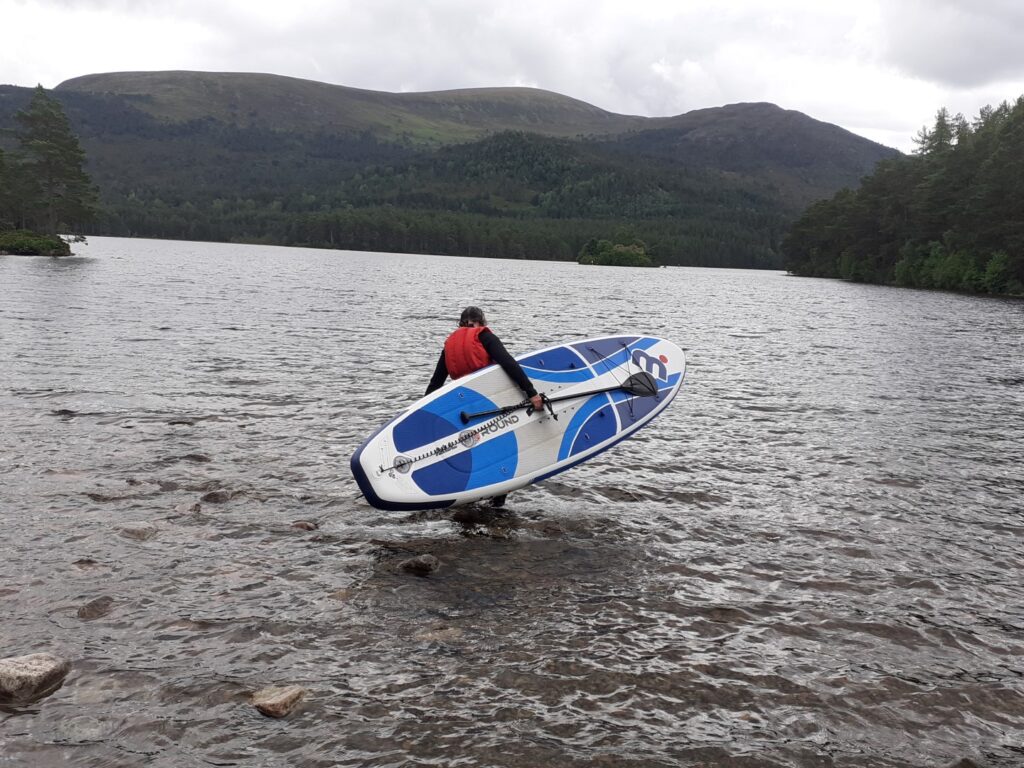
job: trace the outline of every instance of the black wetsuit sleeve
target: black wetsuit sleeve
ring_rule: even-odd
[[[425,395],[427,395],[443,386],[449,374],[446,363],[444,351],[442,350],[435,370],[426,390]]]
[[[493,361],[502,367],[510,377],[528,397],[533,397],[538,393],[518,362],[509,354],[497,336],[487,329],[478,336],[479,340]]]

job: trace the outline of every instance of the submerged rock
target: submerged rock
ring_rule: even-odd
[[[440,566],[440,562],[435,556],[428,554],[424,554],[401,562],[398,567],[404,571],[419,576],[426,576],[438,570]]]
[[[174,511],[178,514],[195,514],[201,512],[201,504],[197,502],[192,503],[182,503],[176,506]]]
[[[0,699],[20,704],[35,701],[51,694],[61,686],[71,667],[70,662],[47,653],[39,653],[0,659]]]
[[[299,520],[292,523],[290,527],[297,529],[307,531],[314,531],[319,529],[318,524],[312,521],[306,520]]]
[[[558,537],[563,536],[567,533],[565,529],[559,522],[548,520],[530,524],[526,526],[547,537]]]
[[[123,537],[141,541],[147,540],[153,537],[157,534],[158,530],[156,526],[152,524],[144,522],[127,522],[120,527],[119,534]]]
[[[233,496],[232,492],[225,490],[215,490],[207,493],[200,498],[202,502],[217,504],[215,503],[223,503],[229,501]]]
[[[110,613],[114,604],[113,598],[106,596],[101,596],[83,605],[78,609],[77,614],[78,618],[85,620],[91,620],[103,617]]]
[[[252,697],[252,703],[258,711],[269,717],[281,718],[289,715],[304,697],[306,692],[302,687],[295,685],[279,687],[268,687],[254,693]]]
[[[444,625],[438,625],[431,628],[417,632],[414,636],[415,640],[423,642],[450,642],[458,639],[462,637],[463,633],[461,629]]]

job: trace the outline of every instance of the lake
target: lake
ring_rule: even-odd
[[[47,651],[72,660],[73,669],[62,689],[28,708],[0,710],[0,765],[63,766],[750,766],[1020,766],[1024,761],[1024,302],[797,278],[774,272],[679,268],[643,269],[92,237],[71,259],[0,256],[0,657]],[[465,304],[478,304],[513,355],[576,338],[633,331],[665,336],[687,351],[688,375],[677,401],[638,435],[574,470],[510,495],[506,509],[384,514],[360,499],[347,462],[364,438],[423,393],[444,339]],[[267,719],[248,703],[252,691],[273,684],[304,686],[308,697],[286,720]],[[401,560],[429,552],[442,566],[425,579],[401,571]]]

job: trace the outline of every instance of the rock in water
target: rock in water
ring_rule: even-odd
[[[425,554],[404,561],[399,565],[400,569],[418,576],[426,576],[434,572],[439,568],[440,564],[439,560],[434,556],[429,554]]]
[[[71,667],[70,662],[47,653],[38,653],[23,656],[0,659],[0,699],[19,704],[29,703],[49,695],[58,689],[62,684]]]
[[[201,501],[206,503],[215,504],[224,503],[231,500],[233,493],[226,490],[215,490],[204,494],[201,498]]]
[[[278,718],[284,717],[291,713],[305,695],[305,691],[301,686],[294,685],[290,686],[265,688],[253,694],[252,701],[257,710],[266,716]]]
[[[157,534],[157,530],[156,526],[145,522],[127,522],[120,527],[119,532],[121,536],[132,539],[142,541],[148,540]]]
[[[297,529],[307,531],[314,531],[319,529],[318,524],[312,521],[306,520],[299,520],[292,523],[290,527]]]
[[[77,612],[78,618],[85,620],[91,620],[103,617],[110,613],[114,604],[113,598],[106,596],[102,596],[87,603],[79,608]]]
[[[462,637],[463,631],[460,629],[443,625],[437,625],[432,628],[418,632],[414,635],[414,639],[423,642],[450,642],[458,639]]]

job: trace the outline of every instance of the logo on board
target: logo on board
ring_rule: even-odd
[[[668,381],[667,358],[663,355],[656,357],[652,356],[641,350],[633,350],[632,355],[632,362],[656,378],[662,381]]]

